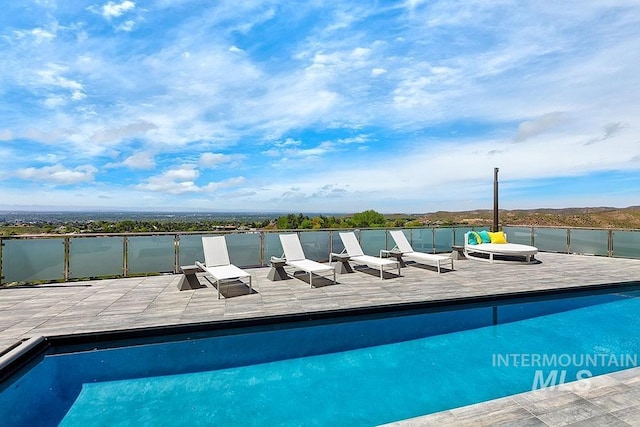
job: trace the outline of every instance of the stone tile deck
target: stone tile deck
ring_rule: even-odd
[[[268,268],[252,269],[254,292],[250,294],[247,286],[241,285],[223,286],[222,291],[228,298],[217,299],[217,290],[201,277],[200,282],[207,287],[181,292],[177,288],[181,275],[170,275],[6,288],[0,288],[0,352],[19,341],[30,337],[179,324],[361,307],[388,304],[438,300],[610,283],[640,281],[640,260],[539,253],[539,264],[493,263],[470,260],[455,261],[455,270],[438,274],[434,268],[423,268],[413,265],[403,269],[400,277],[387,272],[387,279],[381,281],[376,270],[336,276],[339,284],[334,285],[328,280],[314,278],[315,289],[299,278],[275,282],[267,280]],[[557,389],[517,395],[401,422],[395,425],[568,425],[575,423],[598,425],[640,425],[640,369],[632,369],[587,380],[590,386],[573,390],[570,383]]]

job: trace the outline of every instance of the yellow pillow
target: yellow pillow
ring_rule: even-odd
[[[507,242],[504,232],[489,232],[490,240],[491,238],[491,243],[500,244],[506,244]]]

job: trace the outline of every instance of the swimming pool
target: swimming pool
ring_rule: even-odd
[[[5,425],[212,425],[374,425],[448,409],[576,379],[636,366],[640,340],[637,334],[640,291],[634,287],[607,291],[555,294],[550,298],[532,294],[487,301],[473,300],[317,314],[282,317],[171,328],[54,338],[28,365],[3,382],[0,397],[0,417]]]

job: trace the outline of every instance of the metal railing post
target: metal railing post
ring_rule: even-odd
[[[436,231],[435,227],[433,227],[431,228],[432,232],[432,246],[431,253],[435,253],[436,251]]]
[[[3,256],[3,248],[5,244],[5,243],[1,237],[0,239],[0,286],[4,283],[3,266],[2,258]]]
[[[334,238],[334,234],[333,230],[329,230],[329,250],[330,254],[334,252],[334,248],[333,244]]]
[[[530,241],[530,245],[535,247],[535,227],[532,226],[531,228]]]
[[[68,281],[70,276],[70,239],[67,235],[63,240],[64,248],[64,265],[63,269],[64,269],[63,273],[65,282],[66,281]]]
[[[260,257],[259,262],[261,266],[265,266],[265,240],[266,236],[264,231],[260,231],[260,243],[259,254],[260,252],[259,259]]]
[[[566,253],[569,254],[571,253],[571,230],[569,229],[567,229],[566,244]]]
[[[173,271],[175,275],[179,272],[180,260],[179,256],[180,254],[180,234],[176,234],[174,237],[174,267]]]
[[[614,251],[614,235],[615,233],[612,229],[608,230],[608,255],[609,257],[613,257]]]
[[[128,237],[124,235],[123,240],[123,276],[126,277],[128,276]]]

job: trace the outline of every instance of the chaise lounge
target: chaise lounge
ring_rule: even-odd
[[[438,273],[441,273],[441,264],[450,264],[453,271],[453,260],[450,256],[446,256],[414,251],[402,230],[390,230],[389,232],[394,241],[396,246],[392,250],[400,251],[403,258],[407,258],[421,264],[434,263],[436,264]]]
[[[400,275],[400,270],[401,266],[399,262],[373,256],[365,255],[354,233],[352,232],[341,232],[339,234],[344,246],[344,252],[349,256],[351,261],[374,268],[379,269],[380,273],[380,278],[383,279],[383,273],[384,267],[398,267],[398,275]]]
[[[333,282],[336,283],[336,274],[335,269],[331,266],[320,263],[312,260],[306,259],[301,243],[297,234],[280,234],[279,236],[284,253],[283,257],[286,262],[286,264],[301,270],[309,274],[309,282],[312,288],[313,286],[313,274],[316,274],[329,271],[333,272]]]
[[[529,263],[535,261],[534,257],[538,250],[537,248],[532,246],[519,244],[507,243],[506,236],[503,232],[491,233],[484,231],[479,232],[471,231],[464,234],[464,252],[467,257],[471,259],[487,260],[487,259],[472,254],[484,254],[489,256],[488,262],[494,262],[495,256],[513,257],[524,258],[524,262]]]
[[[251,275],[238,267],[230,263],[226,241],[224,236],[215,236],[213,237],[202,237],[202,241],[205,261],[203,265],[200,261],[196,261],[196,265],[214,278],[216,287],[218,292],[218,300],[220,297],[220,286],[222,281],[237,280],[241,278],[249,278],[249,286],[250,294],[252,291],[252,280]]]

